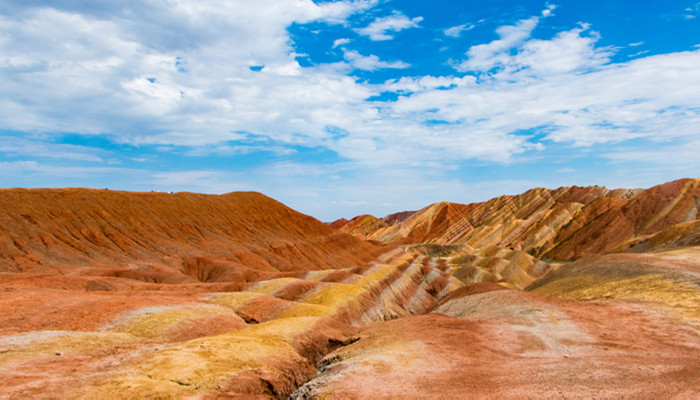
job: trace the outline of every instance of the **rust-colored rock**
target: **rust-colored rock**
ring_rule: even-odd
[[[246,281],[267,278],[280,271],[312,270],[350,267],[370,260],[383,251],[374,246],[334,231],[313,218],[299,213],[259,193],[241,192],[217,196],[188,193],[134,193],[104,190],[78,189],[2,189],[0,195],[0,269],[7,272],[41,272],[84,275],[100,274],[93,267],[112,270],[112,275],[141,274],[141,280],[183,282]]]

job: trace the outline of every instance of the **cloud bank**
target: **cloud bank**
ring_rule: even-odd
[[[29,2],[3,6],[0,20],[0,130],[25,133],[24,138],[5,139],[0,151],[15,158],[10,166],[38,173],[42,168],[35,158],[64,158],[106,164],[111,156],[104,151],[69,144],[48,148],[53,139],[66,133],[108,137],[113,142],[137,146],[186,147],[191,157],[214,152],[233,154],[267,151],[276,154],[292,153],[300,146],[333,152],[339,158],[321,170],[359,188],[357,178],[363,171],[394,170],[397,177],[374,175],[377,180],[410,177],[420,182],[455,183],[443,174],[470,160],[507,165],[523,157],[535,157],[552,145],[581,150],[596,145],[645,140],[672,151],[686,144],[697,149],[700,132],[700,49],[643,57],[624,62],[611,62],[616,49],[597,45],[600,36],[585,23],[541,39],[532,35],[544,19],[553,17],[553,5],[534,16],[496,28],[497,40],[472,46],[462,56],[452,60],[453,74],[444,76],[402,76],[377,84],[359,79],[353,71],[406,70],[412,65],[402,60],[387,59],[356,48],[347,36],[338,37],[328,50],[335,48],[341,58],[333,62],[301,66],[288,27],[313,22],[334,26],[347,26],[358,35],[378,42],[391,40],[404,29],[421,29],[422,17],[410,18],[398,11],[358,27],[350,26],[350,17],[377,6],[374,1],[343,1],[316,3],[309,1],[175,1],[133,1],[126,7],[107,2]],[[243,179],[223,177],[224,172],[205,169],[180,173],[151,171],[153,183],[170,184],[180,178],[212,184],[212,188],[252,186]],[[606,158],[615,161],[649,158],[648,150],[607,152]],[[466,24],[444,30],[444,35],[456,37],[474,25]],[[363,187],[369,198],[375,189]],[[283,167],[280,174],[293,174]]]

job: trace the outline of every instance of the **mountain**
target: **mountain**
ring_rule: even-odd
[[[537,188],[515,196],[501,196],[482,203],[462,204],[443,202],[430,205],[401,219],[376,218],[370,215],[356,217],[345,223],[335,222],[336,229],[375,242],[421,248],[424,252],[429,248],[447,258],[447,262],[453,267],[452,274],[466,283],[489,281],[509,284],[513,287],[522,288],[547,272],[557,263],[615,251],[643,251],[651,246],[670,246],[674,243],[689,245],[697,244],[700,234],[696,223],[700,201],[700,179],[683,179],[646,189],[622,189],[610,190],[603,187],[564,187],[553,190]]]
[[[363,238],[385,243],[410,244],[428,243],[443,245],[461,244],[476,249],[492,246],[521,250],[535,257],[558,261],[565,261],[613,250],[622,243],[640,241],[675,224],[697,220],[700,201],[700,179],[683,179],[653,187],[647,190],[635,189],[609,190],[603,187],[564,187],[553,190],[537,188],[515,196],[502,196],[482,203],[458,204],[445,202],[433,204],[402,219],[379,219],[369,215],[357,217],[345,223],[335,223],[336,229]]]
[[[436,398],[591,398],[700,398],[700,232],[698,179],[684,179],[645,190],[609,190],[601,187],[541,189],[467,205],[445,202],[381,218],[366,215],[325,224],[256,192],[210,195],[187,193],[141,193],[83,189],[0,189],[0,398]]]
[[[2,189],[0,196],[0,271],[107,277],[124,277],[143,281],[172,283],[215,282],[246,283],[301,271],[350,267],[371,260],[384,250],[371,244],[332,230],[315,219],[297,212],[259,193],[241,192],[217,196],[188,193],[135,193],[105,190],[77,189]]]

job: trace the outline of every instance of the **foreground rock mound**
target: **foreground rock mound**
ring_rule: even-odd
[[[5,312],[0,321],[2,327],[23,331],[0,337],[0,379],[4,394],[10,398],[43,397],[48,393],[60,398],[138,398],[156,396],[163,398],[179,398],[195,396],[234,398],[242,396],[285,397],[318,373],[316,366],[321,357],[339,346],[352,342],[360,327],[376,322],[427,312],[437,304],[437,299],[462,285],[432,265],[430,259],[398,250],[388,253],[373,264],[349,269],[311,271],[298,278],[280,278],[259,282],[245,291],[197,293],[184,285],[161,294],[151,290],[137,290],[131,293],[109,292],[102,296],[55,290],[41,293],[46,299],[53,294],[58,304],[51,302],[34,312],[52,325],[39,328],[27,323],[29,310],[17,309],[16,302],[31,299],[36,292],[23,290],[5,275],[0,305]],[[52,317],[65,307],[65,295],[81,306],[72,308],[73,312],[88,315],[103,314],[102,305],[118,303],[122,311],[106,320],[94,321],[77,329],[70,319],[56,320]]]
[[[621,302],[581,302],[555,299],[507,289],[496,287],[469,287],[463,293],[448,297],[431,314],[404,318],[371,326],[358,335],[358,340],[331,353],[321,361],[322,373],[295,392],[294,398],[513,398],[698,398],[700,383],[700,337],[697,330],[690,329],[664,314],[639,305]]]

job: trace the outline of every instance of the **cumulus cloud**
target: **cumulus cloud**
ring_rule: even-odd
[[[4,129],[35,132],[111,133],[125,143],[191,146],[201,149],[223,143],[244,142],[254,137],[267,139],[254,147],[282,154],[284,146],[322,146],[358,162],[405,164],[407,152],[448,163],[473,157],[501,161],[539,147],[520,131],[536,130],[545,140],[582,145],[667,136],[697,135],[697,95],[690,89],[700,86],[698,51],[655,56],[614,64],[609,61],[613,49],[596,47],[598,36],[585,25],[561,32],[548,39],[535,39],[530,36],[542,17],[536,16],[497,29],[500,39],[471,47],[457,70],[471,73],[460,76],[424,76],[396,78],[381,85],[364,84],[347,75],[353,70],[405,69],[410,65],[344,48],[344,63],[303,67],[296,62],[286,29],[292,22],[318,20],[334,21],[372,4],[367,2],[314,3],[310,1],[252,5],[241,0],[220,3],[181,1],[159,18],[160,29],[145,33],[147,15],[127,21],[121,9],[101,9],[99,18],[69,9],[27,7],[17,11],[18,18],[0,18],[0,28],[8,39],[0,43],[0,69],[5,83],[0,89],[0,118]],[[367,34],[394,31],[415,25],[418,21],[396,14],[373,22]],[[387,91],[401,95],[395,103],[366,100]],[[243,147],[227,145],[233,153],[249,151]],[[145,13],[153,3],[136,3]],[[241,12],[221,13],[222,7]],[[345,132],[340,138],[333,131]]]
[[[382,88],[386,91],[407,94],[421,92],[437,89],[447,89],[476,83],[476,79],[472,76],[456,77],[444,77],[425,76],[417,78],[409,77],[403,77],[398,79],[387,81]]]
[[[487,44],[472,46],[467,53],[468,59],[463,62],[458,66],[458,70],[463,72],[471,70],[480,71],[487,71],[495,67],[506,64],[510,57],[509,50],[516,47],[521,44],[530,37],[532,31],[537,25],[540,17],[533,17],[525,20],[522,20],[515,25],[499,27],[496,31],[500,38]]]
[[[367,26],[363,28],[355,29],[358,33],[364,36],[368,36],[372,41],[382,41],[394,39],[393,33],[399,32],[406,29],[419,27],[419,23],[424,19],[421,17],[417,17],[410,19],[402,13],[396,12],[389,16],[376,19]]]
[[[457,69],[462,72],[470,71],[487,72],[494,69],[505,70],[511,70],[520,66],[511,56],[514,50],[521,52],[521,61],[527,62],[528,56],[540,56],[552,54],[551,49],[538,49],[538,46],[558,46],[558,50],[564,51],[569,59],[563,64],[572,62],[571,57],[578,57],[579,52],[585,45],[573,40],[575,35],[589,29],[585,24],[581,29],[569,31],[567,36],[558,37],[553,41],[539,41],[529,40],[533,31],[542,18],[550,17],[556,5],[548,5],[541,13],[541,17],[537,16],[522,20],[514,25],[507,25],[497,28],[496,32],[501,38],[489,43],[473,46],[468,51],[466,60],[457,65]],[[578,45],[578,48],[570,49],[566,46],[571,44]],[[546,60],[551,65],[555,60]],[[527,65],[533,67],[532,62]],[[591,36],[596,36],[593,32]]]
[[[557,6],[552,4],[547,4],[546,8],[541,12],[542,17],[548,17],[553,15],[553,11],[557,8]]]
[[[691,93],[700,83],[700,72],[691,66],[700,62],[700,51],[677,53],[647,57],[624,63],[610,64],[607,49],[595,49],[595,39],[579,36],[583,27],[562,33],[547,41],[518,37],[520,51],[514,54],[502,52],[493,53],[492,59],[507,68],[502,72],[482,77],[475,84],[455,87],[448,90],[425,91],[401,98],[393,105],[393,110],[402,115],[445,121],[455,131],[460,127],[471,132],[483,132],[484,136],[501,135],[505,132],[532,131],[553,142],[571,143],[577,146],[588,146],[599,143],[617,143],[632,139],[662,140],[672,138],[686,138],[699,134],[700,102]]]
[[[0,41],[0,71],[6,84],[1,88],[0,115],[4,129],[35,132],[114,133],[124,141],[136,143],[172,143],[186,145],[203,145],[237,138],[230,131],[277,132],[281,124],[289,126],[275,138],[283,142],[303,142],[303,136],[321,136],[326,120],[318,108],[323,107],[331,114],[371,95],[371,91],[357,84],[342,72],[309,68],[302,71],[290,46],[287,28],[290,24],[321,20],[333,23],[374,4],[367,1],[345,1],[317,4],[309,0],[292,2],[228,0],[224,2],[181,1],[168,8],[157,8],[154,2],[133,2],[127,7],[95,6],[99,17],[75,10],[71,2],[58,2],[54,7],[22,7],[14,11],[16,18],[0,17],[0,30],[7,40]],[[265,66],[259,71],[250,70],[254,66]]]

